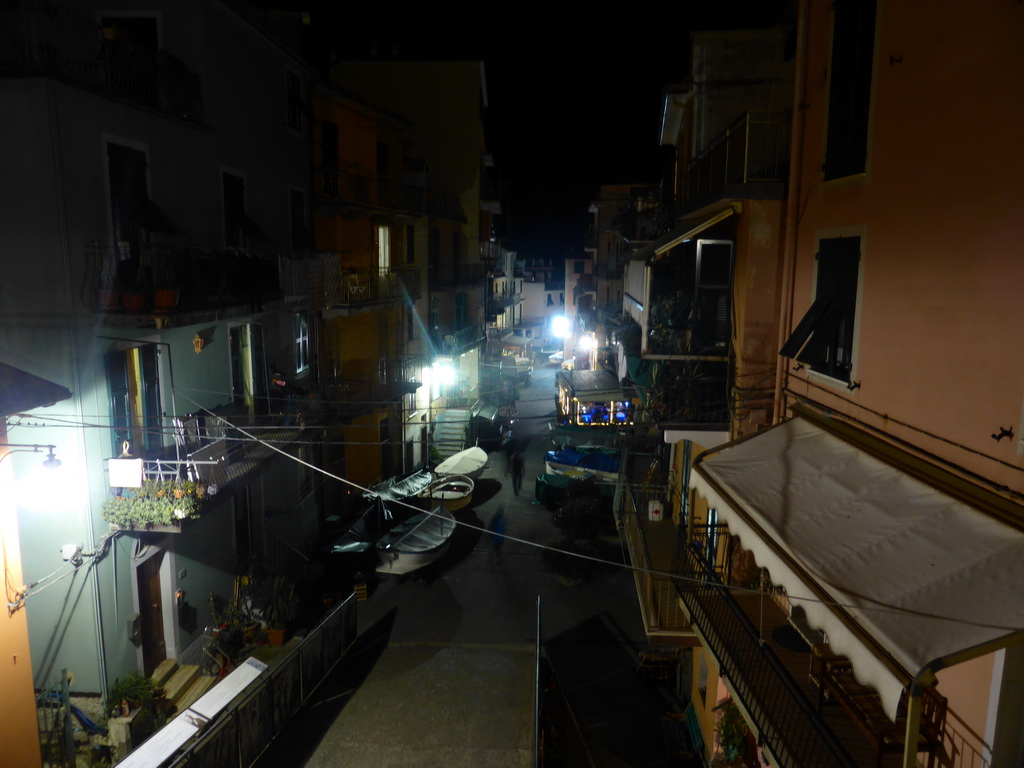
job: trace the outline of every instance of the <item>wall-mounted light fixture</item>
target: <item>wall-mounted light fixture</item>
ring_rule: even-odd
[[[7,448],[12,450],[8,450],[0,457],[0,461],[8,455],[15,453],[29,452],[30,453],[40,453],[45,449],[47,452],[47,457],[43,462],[43,466],[48,469],[55,469],[61,466],[61,461],[55,457],[55,445],[26,444],[0,443],[0,449]]]
[[[195,354],[200,354],[203,350],[205,346],[205,339],[197,332],[194,336],[192,341],[194,349]]]

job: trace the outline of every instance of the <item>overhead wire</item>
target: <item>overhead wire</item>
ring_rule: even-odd
[[[531,547],[634,572],[700,586],[715,586],[737,593],[761,594],[762,590],[758,589],[724,584],[720,582],[674,573],[664,572],[619,562],[543,544],[504,533],[498,533],[465,521],[454,520],[457,525]],[[795,595],[787,592],[788,600],[811,604],[819,604],[827,607],[914,616],[970,626],[1013,632],[1021,632],[1024,628],[976,621],[959,617],[946,616],[889,604],[866,596],[861,597],[874,605],[866,605],[824,600],[819,598]],[[327,477],[364,492],[373,492],[365,487],[292,455],[273,445],[263,443],[270,449]],[[422,509],[402,500],[394,500],[394,504],[422,513]],[[244,428],[231,425],[236,430],[257,442],[264,443],[260,438],[247,434]],[[207,410],[194,401],[192,402],[201,409]],[[427,510],[427,514],[433,515],[433,511]]]

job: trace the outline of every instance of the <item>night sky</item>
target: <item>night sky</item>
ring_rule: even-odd
[[[594,9],[579,25],[564,23],[557,29],[537,19],[496,19],[485,31],[431,32],[371,41],[357,31],[368,26],[339,22],[331,5],[310,14],[318,51],[331,51],[335,58],[356,60],[375,56],[410,60],[435,59],[482,59],[485,63],[489,104],[486,114],[486,142],[495,159],[505,191],[504,210],[499,233],[521,257],[581,255],[588,207],[601,184],[658,182],[663,153],[657,143],[661,94],[665,85],[679,82],[688,75],[690,30],[704,29],[760,28],[795,17],[795,0],[734,0],[709,6],[683,3],[673,7],[673,14],[600,18]]]

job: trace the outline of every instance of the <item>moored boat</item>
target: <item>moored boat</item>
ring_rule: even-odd
[[[487,461],[487,452],[478,447],[472,447],[454,454],[437,465],[434,469],[434,474],[438,476],[447,475],[462,475],[474,480],[478,479],[482,473]]]
[[[378,540],[376,546],[379,564],[376,568],[378,572],[398,575],[405,574],[423,567],[437,560],[447,549],[456,526],[455,517],[442,505],[438,505],[433,510],[415,515],[389,531]]]
[[[446,475],[438,478],[427,488],[417,494],[421,498],[429,499],[435,502],[441,502],[449,511],[463,508],[471,502],[475,484],[470,477],[462,475]]]

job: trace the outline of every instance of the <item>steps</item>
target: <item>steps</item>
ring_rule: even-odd
[[[198,665],[185,665],[179,666],[176,659],[164,659],[150,676],[156,685],[163,688],[165,693],[165,700],[170,711],[182,711],[190,706],[212,687],[216,682],[216,677],[200,675]]]
[[[435,422],[433,444],[444,459],[466,448],[466,438],[470,424],[470,411],[462,409],[449,409],[439,414]]]

